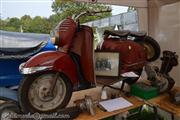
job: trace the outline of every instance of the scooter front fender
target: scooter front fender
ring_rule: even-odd
[[[67,53],[65,53],[58,51],[50,51],[46,52],[43,52],[36,55],[31,58],[22,66],[24,68],[22,69],[29,68],[35,68],[47,66],[51,66],[47,69],[51,71],[56,71],[60,72],[64,74],[71,80],[73,84],[76,84],[78,80],[77,73],[76,65],[75,64],[71,58]],[[37,72],[41,72],[43,71],[39,71]]]

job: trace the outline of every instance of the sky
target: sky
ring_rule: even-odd
[[[30,15],[31,17],[40,16],[44,17],[48,17],[52,14],[53,14],[51,7],[53,0],[0,0],[0,16],[2,19],[6,19],[7,17],[11,18],[12,17],[17,17],[19,18],[26,14],[26,15]],[[127,7],[114,6],[113,4],[112,9],[112,14],[114,15],[125,12],[127,11]]]

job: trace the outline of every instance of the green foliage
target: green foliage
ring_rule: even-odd
[[[16,18],[12,18],[4,20],[0,20],[1,24],[1,28],[0,29],[3,30],[10,31],[21,32],[21,28],[23,31],[23,32],[38,33],[45,33],[49,34],[52,29],[51,25],[51,21],[50,23],[49,19],[40,17],[41,16],[37,16],[33,18],[32,19],[29,15],[25,15],[20,18],[21,19]]]
[[[6,25],[7,25],[7,21],[3,20],[0,19],[0,29],[5,29]]]
[[[91,10],[101,10],[106,9],[110,6],[108,6],[101,4],[96,4],[72,2],[72,0],[55,0],[52,5],[52,10],[55,14],[52,15],[47,18],[43,18],[39,16],[37,16],[33,18],[30,17],[32,16],[26,15],[22,16],[20,19],[15,17],[11,18],[7,18],[6,20],[1,20],[0,18],[0,28],[1,30],[12,31],[21,32],[19,31],[23,30],[23,32],[40,33],[45,33],[49,34],[52,29],[62,20],[66,18],[75,14],[77,15],[78,14],[84,11]],[[99,19],[110,16],[112,14],[110,13],[103,13],[96,16],[85,16],[80,19],[80,22],[83,23],[94,20]]]
[[[21,21],[22,25],[21,23],[23,31],[24,32],[31,32],[33,30],[30,29],[31,27],[32,18],[28,15],[25,15],[21,17]]]
[[[1,20],[0,18],[0,27],[1,25],[0,29],[2,30],[13,31],[18,31],[19,33],[21,22],[19,19],[14,17],[15,18],[10,18],[9,20],[9,18],[5,20]]]
[[[16,17],[9,19],[9,22],[8,20],[7,26],[11,27],[12,25],[15,29],[19,29],[21,24],[21,21],[17,18]]]
[[[55,0],[52,5],[52,9],[54,13],[55,12],[58,15],[61,20],[71,16],[75,14],[80,14],[80,13],[88,10],[89,11],[94,11],[103,10],[108,8],[111,7],[103,4],[96,4],[81,2],[74,2],[71,0]],[[103,18],[111,16],[111,13],[102,13],[97,16],[85,16],[80,19],[80,22],[83,23],[94,20]]]
[[[50,16],[48,20],[50,24],[51,27],[54,28],[55,28],[57,24],[61,21],[61,18],[56,14],[54,14]]]
[[[48,21],[48,19],[44,18],[39,17],[41,16],[36,16],[32,21],[31,20],[29,24],[31,25],[27,28],[29,28],[28,31],[29,32],[44,33],[49,33],[49,32],[51,29],[50,25]]]
[[[15,27],[7,26],[5,28],[6,31],[9,31],[20,32],[18,31],[17,30]]]

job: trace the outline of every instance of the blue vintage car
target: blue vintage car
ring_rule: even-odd
[[[49,35],[45,34],[25,33],[13,32],[9,32],[0,30],[0,87],[6,87],[19,85],[20,80],[22,79],[22,75],[19,72],[19,65],[24,62],[26,61],[32,56],[40,52],[45,51],[52,51],[56,50],[55,46],[53,44]]]

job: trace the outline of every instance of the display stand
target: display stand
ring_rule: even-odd
[[[98,120],[113,116],[119,114],[123,114],[123,113],[135,108],[141,107],[144,103],[144,102],[140,100],[133,96],[129,97],[127,97],[121,96],[133,104],[134,105],[123,109],[122,109],[111,112],[106,112],[98,107],[95,107],[95,109],[96,115],[94,116],[90,115],[88,112],[84,111],[79,115],[80,116],[75,119],[76,120]],[[97,88],[93,88],[85,90],[74,92],[70,102],[68,106],[73,106],[73,101],[77,99],[82,99],[86,95],[92,96],[93,100],[98,100],[96,101],[100,100],[100,95],[102,88],[103,87],[95,87]]]
[[[89,113],[85,112],[79,115],[79,117],[74,120],[98,120],[106,118],[119,114],[123,114],[123,113],[136,108],[141,107],[144,103],[145,102],[141,101],[138,99],[132,96],[130,97],[123,97],[134,105],[133,106],[118,110],[111,112],[106,112],[101,109],[97,107],[95,108],[96,114],[95,116],[91,116]]]

